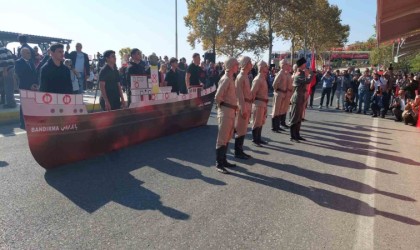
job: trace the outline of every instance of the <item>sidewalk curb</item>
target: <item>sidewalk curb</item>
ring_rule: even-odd
[[[1,112],[0,115],[0,124],[6,124],[16,122],[18,122],[20,118],[20,113],[19,109],[11,109],[13,110]]]
[[[84,105],[86,105],[86,110],[87,108],[88,113],[92,113],[92,111],[96,112],[98,111],[102,111],[102,109],[99,103],[94,103],[96,104],[90,103]]]

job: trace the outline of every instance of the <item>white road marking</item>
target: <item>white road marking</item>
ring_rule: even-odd
[[[360,210],[360,215],[358,215],[356,233],[356,241],[353,249],[357,250],[366,249],[374,249],[374,237],[375,203],[375,194],[367,194],[370,192],[365,192],[365,190],[362,190],[360,200],[369,204],[369,207],[363,205]],[[373,130],[370,134],[370,140],[368,154],[366,161],[366,166],[376,168],[376,160],[377,152],[373,149],[377,147],[377,130]],[[367,185],[365,186],[375,188],[376,182],[376,171],[371,169],[366,169],[363,183]],[[373,119],[372,128],[378,129],[378,119]]]
[[[314,98],[314,100],[322,99],[320,98],[322,97],[318,97]]]
[[[23,134],[26,134],[26,131],[20,131],[20,132],[5,134],[0,134],[0,138],[6,137],[10,137]]]

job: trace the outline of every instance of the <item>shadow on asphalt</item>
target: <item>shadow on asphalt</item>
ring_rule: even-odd
[[[209,125],[170,136],[151,141],[79,163],[66,166],[46,172],[45,177],[47,183],[68,198],[75,204],[89,213],[93,213],[111,201],[136,210],[156,210],[169,217],[180,220],[189,219],[189,215],[176,209],[164,205],[161,201],[161,196],[141,186],[148,180],[138,180],[130,173],[146,166],[173,177],[188,180],[198,179],[209,185],[227,185],[222,181],[205,176],[201,173],[200,168],[213,167],[215,155],[214,149],[217,132],[217,125]],[[344,195],[318,188],[303,186],[289,181],[250,172],[244,168],[236,167],[232,175],[242,179],[295,194],[309,199],[321,206],[330,209],[363,216],[372,216],[381,215],[388,218],[412,225],[420,225],[420,222],[410,218],[378,210],[363,201]],[[279,165],[278,163],[255,159],[244,162],[251,165],[256,163],[322,183],[343,189],[366,194],[379,194],[405,201],[416,201],[409,197],[380,190],[357,181],[346,178],[305,169],[290,165]],[[282,142],[274,141],[265,147],[306,158],[341,167],[364,170],[370,169],[389,174],[398,174],[384,169],[369,167],[362,163],[334,156],[322,155],[292,148]],[[360,154],[369,152],[360,149],[354,150],[344,147],[333,146],[316,142],[313,146],[320,146],[333,150],[338,150]],[[232,142],[228,149],[233,150]],[[378,157],[385,157],[378,152]],[[328,142],[328,138],[320,138]],[[368,143],[366,140],[360,143]]]
[[[5,167],[9,165],[9,163],[4,161],[0,161],[0,167]]]
[[[372,130],[370,126],[357,125],[341,122],[336,122],[328,121],[324,122],[312,121],[312,123],[317,124],[324,126],[329,126],[337,128],[345,129],[347,131],[369,132],[376,132],[376,130]],[[381,130],[380,134],[391,134],[390,132],[382,131]],[[377,129],[382,129],[378,127]]]
[[[16,135],[14,129],[15,128],[19,128],[20,124],[15,122],[11,123],[5,124],[0,124],[0,135],[7,137],[15,136]]]
[[[316,141],[324,141],[328,142],[333,143],[339,146],[344,146],[348,148],[365,149],[378,150],[395,153],[398,153],[398,151],[388,149],[379,147],[374,147],[368,144],[372,141],[371,140],[359,138],[355,138],[350,136],[343,135],[339,135],[331,134],[327,132],[315,132],[310,130],[304,129],[306,130],[302,131],[305,135],[306,138],[313,138],[315,142]],[[380,143],[379,142],[376,144],[388,145],[385,143]],[[329,137],[333,137],[338,139],[326,138],[326,136]],[[358,143],[359,141],[363,141],[363,143]]]
[[[359,133],[351,131],[336,130],[332,128],[334,125],[330,125],[333,126],[328,128],[324,127],[319,127],[315,125],[309,123],[305,123],[303,128],[303,132],[307,128],[313,129],[318,131],[327,132],[328,136],[332,136],[337,137],[336,135],[340,136],[344,135],[345,137],[339,137],[341,138],[345,138],[347,136],[353,137],[350,139],[354,139],[353,141],[361,140],[359,141],[363,142],[371,142],[370,140],[364,139],[360,140],[362,138],[353,138],[356,137],[360,137],[364,138],[369,137],[369,134]],[[387,141],[393,140],[389,138],[379,137],[375,137],[373,138],[384,140],[389,140]],[[391,145],[389,144],[384,144],[383,142],[383,145]],[[318,133],[320,132],[315,132]]]
[[[163,214],[174,219],[183,220],[189,219],[189,215],[174,208],[168,207],[161,203],[161,196],[141,186],[148,180],[140,181],[129,173],[146,166],[171,176],[187,180],[199,179],[211,185],[227,185],[222,181],[204,176],[199,170],[184,165],[172,159],[190,160],[194,154],[194,163],[207,168],[212,161],[208,159],[214,159],[214,150],[217,127],[213,125],[201,127],[127,148],[99,157],[47,171],[44,177],[47,183],[65,196],[82,209],[90,213],[94,212],[106,204],[112,201],[136,210],[158,210]],[[161,147],[165,144],[170,146]]]
[[[265,145],[264,147],[271,148],[274,150],[278,150],[288,154],[304,157],[310,159],[316,160],[323,163],[340,167],[355,169],[364,170],[369,169],[388,174],[397,174],[396,172],[390,171],[385,169],[370,167],[363,163],[338,157],[337,156],[325,155],[316,154],[308,151],[299,150],[290,148],[275,146],[273,144],[269,145]],[[332,149],[336,150],[336,147],[331,146],[331,150]],[[304,143],[310,143],[308,140]]]
[[[255,164],[261,164],[259,165],[270,167],[274,169],[289,173],[294,175],[299,176],[321,183],[347,190],[360,193],[367,194],[379,194],[393,198],[405,201],[415,202],[416,200],[410,197],[402,195],[380,190],[375,188],[371,186],[358,181],[352,180],[347,178],[326,173],[322,173],[307,169],[296,166],[290,165],[279,164],[259,159],[252,159],[251,162]]]
[[[309,186],[305,186],[282,179],[263,175],[251,172],[250,172],[244,168],[238,167],[234,168],[238,172],[231,172],[231,175],[235,176],[235,177],[250,181],[263,185],[301,196],[309,199],[320,206],[330,209],[352,214],[371,217],[378,215],[410,225],[420,225],[420,222],[414,219],[399,215],[378,210],[371,206],[367,203],[357,199],[344,195],[336,193],[330,191]]]
[[[418,133],[416,130],[416,132],[404,130],[402,128],[401,130],[399,129],[388,128],[382,127],[374,127],[378,129],[378,130],[382,130],[380,133],[382,134],[386,133],[384,134],[390,134],[390,133],[383,131],[384,130],[399,131],[401,132]],[[342,122],[331,122],[337,124],[339,124],[337,125],[342,124],[352,125],[355,126],[353,124]],[[363,128],[367,126],[365,126],[356,126],[356,128]],[[405,126],[404,123],[401,122],[397,124],[400,124],[398,125]],[[387,119],[389,118],[384,118]],[[393,120],[392,118],[391,120]],[[335,124],[334,126],[336,126]]]
[[[313,145],[317,147],[321,147],[327,149],[334,150],[339,152],[343,152],[350,153],[358,155],[369,155],[370,151],[368,149],[380,150],[385,151],[395,152],[396,151],[381,149],[383,148],[365,147],[359,147],[354,143],[348,142],[348,141],[344,143],[336,140],[323,137],[320,137],[311,135],[307,135],[307,138],[311,138],[315,139],[314,142],[309,141],[305,142]],[[415,161],[409,158],[402,157],[395,154],[391,155],[376,151],[375,154],[376,158],[379,158],[409,165],[420,166],[420,162]],[[334,146],[327,144],[321,142],[321,141],[332,142],[336,143],[338,146]],[[339,146],[345,144],[348,147]]]

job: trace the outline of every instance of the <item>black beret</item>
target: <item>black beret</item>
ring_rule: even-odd
[[[299,67],[307,62],[305,58],[304,59],[303,57],[299,59],[296,63],[298,67]]]

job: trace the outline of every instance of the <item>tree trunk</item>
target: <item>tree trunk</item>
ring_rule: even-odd
[[[213,41],[213,49],[212,47],[215,58],[214,56],[215,63],[214,61],[215,64],[217,60],[216,59],[216,37]]]

